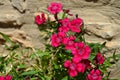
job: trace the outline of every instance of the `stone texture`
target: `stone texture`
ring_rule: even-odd
[[[30,42],[33,44],[31,45],[37,48],[41,48],[39,49],[44,50],[44,44],[43,43],[45,42],[42,36],[44,36],[39,34],[42,33],[38,30],[38,26],[34,24],[27,24],[25,25],[20,29],[25,32],[26,32],[27,36],[30,37]]]
[[[118,0],[111,0],[111,5],[117,8],[120,8],[120,1]]]
[[[19,17],[18,21],[19,19],[20,23],[25,24],[34,24],[35,23],[34,18],[35,17],[34,14],[31,14],[28,13],[24,14],[20,17]]]
[[[9,30],[9,32],[7,31],[0,31],[5,34],[9,37],[10,37],[10,39],[14,42],[19,43],[21,46],[26,47],[33,47],[31,43],[30,42],[30,37],[28,36],[27,35],[24,31],[20,30]]]
[[[17,25],[21,25],[21,24],[18,19],[20,16],[20,14],[13,10],[7,11],[9,10],[4,10],[4,8],[2,12],[0,12],[0,24],[2,23],[5,24],[10,24]],[[1,26],[2,25],[0,25],[0,26]]]
[[[11,0],[12,6],[16,9],[22,13],[22,12],[26,12],[25,11],[26,7],[25,9],[26,3],[25,5],[25,0]]]

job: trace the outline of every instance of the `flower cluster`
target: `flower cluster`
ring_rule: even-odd
[[[3,77],[5,76],[0,76],[0,80],[12,80],[12,76],[8,75],[7,76]]]
[[[84,74],[85,73],[88,71],[89,72],[86,76],[86,79],[89,80],[102,80],[101,71],[97,68],[99,67],[94,67],[91,65],[99,66],[97,65],[102,65],[104,63],[104,59],[105,60],[103,55],[99,52],[97,52],[97,53],[94,59],[93,58],[94,62],[92,63],[89,59],[89,58],[91,54],[91,48],[87,45],[88,44],[84,42],[86,41],[79,40],[81,39],[77,40],[76,40],[79,34],[82,34],[82,29],[85,27],[82,27],[83,23],[83,20],[77,16],[73,19],[69,19],[68,17],[64,17],[64,15],[62,19],[58,19],[57,14],[58,16],[59,12],[63,11],[64,13],[64,14],[68,15],[70,14],[68,10],[63,9],[63,7],[61,3],[53,2],[48,6],[48,12],[49,10],[50,14],[52,14],[54,15],[56,22],[55,20],[55,24],[59,24],[58,25],[55,30],[57,31],[55,32],[53,32],[51,36],[51,46],[55,48],[60,47],[58,46],[63,46],[64,50],[70,50],[71,52],[71,56],[72,54],[71,60],[67,59],[66,60],[64,63],[64,67],[66,68],[68,72],[71,77],[75,77],[76,76],[80,73]],[[39,25],[43,24],[47,21],[44,14],[43,13],[39,16],[38,14],[35,19],[36,19],[36,23]]]

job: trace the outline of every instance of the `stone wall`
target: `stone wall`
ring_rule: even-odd
[[[86,31],[85,37],[88,42],[98,42],[102,43],[106,41],[106,52],[110,53],[116,49],[119,54],[120,50],[120,0],[0,0],[0,32],[2,32],[6,34],[14,41],[19,42],[22,46],[29,47],[36,47],[41,49],[44,48],[43,41],[40,31],[39,31],[37,26],[34,21],[35,14],[41,12],[47,12],[46,9],[47,6],[50,2],[55,1],[62,2],[65,8],[71,10],[71,13],[77,14],[84,20]],[[1,37],[0,39],[0,44],[3,41]],[[1,49],[2,45],[2,43],[0,47]]]

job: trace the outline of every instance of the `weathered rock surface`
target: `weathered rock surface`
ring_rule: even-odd
[[[0,0],[0,32],[2,32],[8,35],[14,41],[16,41],[20,43],[24,46],[29,47],[27,46],[36,47],[42,49],[44,48],[42,36],[39,34],[41,34],[38,29],[37,26],[34,21],[35,13],[43,12],[47,12],[46,8],[49,3],[53,1],[62,2],[64,7],[64,8],[72,10],[71,11],[71,13],[78,14],[84,21],[86,32],[85,37],[88,42],[98,42],[102,43],[106,41],[107,43],[106,42],[107,53],[111,53],[112,52],[116,49],[119,54],[120,52],[120,0]],[[119,75],[117,75],[120,79],[120,75],[117,73],[112,74],[111,78],[117,74]],[[2,40],[0,37],[0,45],[1,43],[0,49],[2,46],[1,42]]]
[[[11,0],[12,6],[16,9],[22,13],[23,12],[25,12],[25,0]]]

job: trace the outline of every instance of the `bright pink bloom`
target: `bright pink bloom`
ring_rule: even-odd
[[[84,60],[78,63],[74,62],[75,61],[70,62],[70,60],[66,60],[64,63],[64,67],[68,69],[68,71],[69,75],[73,77],[77,76],[78,72],[84,73],[86,69],[90,68],[90,61],[86,60]]]
[[[59,22],[61,25],[58,30],[64,32],[68,32],[70,30],[70,26],[71,24],[69,19],[68,18],[64,18],[64,19],[59,21]]]
[[[65,46],[66,51],[67,50],[71,50],[75,47],[74,44],[75,42],[74,41],[76,37],[74,36],[68,36],[70,37],[63,38],[62,42]]]
[[[76,42],[75,44],[75,48],[72,49],[72,55],[73,53],[74,57],[79,58],[78,61],[78,62],[83,59],[88,59],[91,51],[90,47],[85,45],[83,42]]]
[[[82,23],[82,19],[78,18],[74,19],[71,21],[70,31],[71,30],[72,32],[76,32],[78,33],[82,30],[80,29],[83,22]]]
[[[103,64],[104,60],[105,60],[104,56],[100,53],[98,53],[95,58],[94,60],[95,64]]]
[[[66,37],[66,34],[63,32],[58,32],[58,34],[52,34],[51,39],[51,44],[53,47],[57,47],[61,44],[64,37]]]
[[[73,77],[77,76],[78,72],[77,71],[77,65],[79,65],[72,62],[69,61],[71,60],[66,60],[64,64],[64,67],[68,69],[68,72],[71,77]]]
[[[62,44],[63,43],[65,45],[69,44],[69,40],[70,41],[74,42],[72,41],[75,40],[76,37],[74,36],[71,36],[63,38]],[[71,44],[71,43],[70,42],[70,44]]]
[[[41,15],[37,15],[35,18],[35,20],[36,24],[40,25],[44,23],[46,21],[45,14],[43,12]]]
[[[12,76],[8,75],[5,77],[5,80],[12,80]]]
[[[82,70],[78,72],[84,73],[87,69],[91,68],[90,61],[88,60],[83,60],[80,62],[82,65]]]
[[[70,19],[69,18],[65,18],[61,20],[58,22],[62,25],[60,26],[68,27],[68,29],[71,25]]]
[[[64,32],[58,32],[58,36],[63,38],[66,37],[66,33]]]
[[[87,60],[82,60],[80,61],[79,59],[79,63],[77,59],[78,58],[73,57],[72,60],[73,62],[77,64],[78,62],[78,64],[77,68],[78,72],[84,73],[87,69],[91,68],[90,61],[86,59]]]
[[[66,60],[64,63],[64,67],[66,67],[66,68],[70,66],[71,63],[70,60]]]
[[[50,4],[47,9],[48,9],[48,10],[51,14],[55,14],[60,12],[61,10],[62,12],[62,4],[61,3],[54,2],[50,3]]]
[[[78,72],[75,70],[73,70],[69,69],[68,72],[71,77],[74,77],[78,75]],[[72,67],[72,66],[71,65],[71,67]],[[73,65],[73,67],[74,67],[74,66]]]
[[[58,30],[60,32],[64,32],[65,33],[69,31],[69,28],[68,27],[60,26]]]
[[[88,75],[87,75],[86,79],[89,80],[102,80],[101,71],[97,69],[98,70],[92,69]]]
[[[58,36],[58,34],[52,34],[51,39],[51,45],[54,47],[58,47],[60,44],[62,40],[62,37]]]
[[[4,77],[5,76],[0,76],[0,80],[5,80]]]

